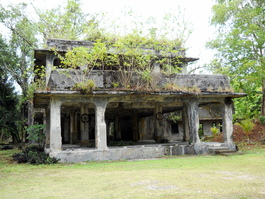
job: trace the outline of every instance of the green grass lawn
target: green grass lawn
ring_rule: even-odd
[[[221,156],[177,156],[168,158],[151,160],[137,161],[97,162],[88,162],[77,164],[69,164],[43,165],[35,166],[27,164],[17,164],[11,161],[10,155],[14,151],[0,151],[0,199],[13,198],[19,199],[24,198],[62,199],[73,198],[95,198],[99,199],[104,198],[208,198],[265,198],[265,149],[254,149],[243,155]]]

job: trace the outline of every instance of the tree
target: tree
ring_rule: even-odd
[[[218,33],[217,38],[208,43],[209,47],[217,50],[216,57],[211,63],[210,68],[215,72],[224,74],[230,77],[232,85],[233,85],[236,91],[241,91],[246,92],[251,95],[250,99],[256,96],[260,93],[262,95],[262,99],[260,109],[262,115],[265,115],[265,61],[264,53],[265,47],[265,20],[264,22],[265,14],[265,2],[262,0],[216,0],[217,4],[212,7],[213,15],[211,20],[211,24],[217,27]]]
[[[28,87],[32,77],[33,71],[32,63],[33,61],[33,51],[42,44],[36,39],[39,37],[43,38],[44,44],[48,38],[69,39],[81,39],[89,34],[89,28],[96,26],[93,18],[88,20],[88,16],[82,12],[80,1],[76,0],[68,0],[66,6],[62,8],[60,6],[56,8],[48,10],[42,10],[35,8],[36,14],[39,18],[37,21],[26,14],[27,13],[28,5],[24,3],[13,5],[11,4],[6,7],[0,4],[0,20],[5,27],[11,32],[9,44],[16,56],[17,57],[16,64],[10,65],[10,63],[6,63],[5,68],[8,72],[10,76],[21,88],[24,98],[27,98]]]
[[[17,4],[19,5],[5,7],[2,5],[0,5],[1,10],[0,13],[0,19],[3,25],[10,31],[9,42],[8,41],[9,50],[12,54],[13,60],[8,62],[3,62],[5,70],[8,72],[9,77],[18,84],[21,88],[23,97],[25,98],[27,97],[28,87],[31,79],[32,73],[32,67],[33,49],[37,47],[36,30],[35,32],[34,23],[25,15],[26,5],[24,4]]]
[[[11,82],[8,80],[8,76],[6,72],[5,71],[5,67],[6,63],[11,63],[14,61],[13,56],[4,40],[0,36],[0,92],[0,140],[3,140],[4,138],[8,138],[11,136],[14,143],[20,142],[19,132],[18,127],[18,122],[20,114],[18,107],[19,103],[19,99],[15,92]]]
[[[81,4],[80,0],[68,0],[66,5],[62,8],[61,6],[48,10],[44,10],[35,8],[36,14],[38,15],[39,19],[36,25],[37,29],[44,39],[44,43],[51,38],[75,40],[81,40],[88,36],[91,30],[97,26],[94,16],[89,17],[89,14],[84,13],[81,8]]]

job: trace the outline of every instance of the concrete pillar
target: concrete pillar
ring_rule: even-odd
[[[55,55],[51,54],[52,55],[47,55],[46,60],[46,72],[45,70],[46,74],[46,85],[48,85],[48,83],[52,69],[53,65],[53,62],[55,58]]]
[[[132,116],[132,121],[133,129],[132,127],[133,131],[133,140],[134,142],[138,142],[139,138],[139,129],[138,116],[138,112],[135,110],[134,109]]]
[[[108,103],[108,100],[103,98],[104,99],[99,99],[96,99],[93,101],[95,106],[95,134],[96,139],[95,140],[96,148],[99,150],[108,150],[107,143],[107,132],[105,118],[105,113],[106,107]]]
[[[62,145],[61,128],[61,102],[57,99],[54,97],[52,97],[50,101],[50,149],[53,151],[57,150],[61,150]]]
[[[120,121],[120,117],[118,116],[115,117],[114,128],[115,136],[115,140],[121,140],[121,130]]]
[[[81,142],[84,143],[88,143],[89,141],[89,127],[88,114],[88,110],[87,106],[83,105],[81,107],[81,119],[80,124],[81,138]]]
[[[70,123],[69,114],[66,114],[64,118],[64,125],[63,123],[64,127],[64,133],[63,131],[64,135],[64,142],[68,143],[70,140]]]
[[[184,110],[185,112],[184,117],[185,121],[185,125],[184,129],[187,130],[188,130],[190,139],[190,141],[196,145],[201,143],[198,133],[199,129],[199,103],[197,99],[189,99],[184,102]],[[186,135],[186,132],[185,133]]]
[[[45,144],[45,148],[50,148],[50,105],[48,105],[45,109],[45,122],[46,126],[45,133],[46,137]]]
[[[73,144],[74,142],[74,137],[73,139],[74,136],[74,132],[75,120],[75,116],[74,112],[75,114],[74,110],[71,110],[70,113],[70,144]]]
[[[77,123],[76,125],[77,121],[77,111],[75,110],[71,110],[70,113],[70,144],[76,144],[77,138]]]
[[[223,136],[224,142],[231,146],[232,147],[234,146],[232,137],[233,131],[233,125],[232,118],[233,110],[232,112],[233,107],[233,103],[231,99],[232,98],[226,98],[223,105],[222,120],[222,126]]]
[[[191,138],[190,137],[189,127],[188,118],[188,113],[186,105],[184,104],[183,106],[182,115],[183,131],[184,131],[183,140],[186,141],[190,141]]]
[[[157,142],[161,142],[163,139],[163,123],[162,106],[157,104],[156,103],[154,114],[155,118],[154,133],[154,140]]]
[[[80,124],[78,118],[78,113],[80,113],[76,110],[74,114],[74,129],[73,133],[74,131],[73,136],[73,140],[74,144],[77,144],[78,138],[78,127]]]

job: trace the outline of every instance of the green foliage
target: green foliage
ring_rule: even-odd
[[[95,90],[95,84],[94,80],[89,80],[91,79],[87,80],[86,82],[80,82],[75,84],[72,88],[72,90],[77,90],[81,91],[85,93],[87,93],[93,90],[94,88]]]
[[[215,126],[213,127],[210,128],[210,129],[212,133],[213,136],[215,136],[219,134],[220,132],[220,130]]]
[[[260,123],[263,125],[265,125],[265,116],[261,115],[259,118]]]
[[[82,5],[80,0],[67,0],[66,5],[61,6],[47,10],[39,9],[35,9],[36,12],[39,18],[39,20],[36,26],[39,32],[43,35],[44,41],[50,38],[65,39],[75,40],[78,39],[82,39],[88,35],[89,35],[92,30],[97,26],[94,16],[90,16],[82,11]]]
[[[0,146],[0,150],[11,150],[15,148],[12,146],[6,145],[1,147]]]
[[[44,132],[43,130],[45,129],[46,125],[42,124],[34,124],[36,125],[32,125],[27,129],[28,135],[28,139],[32,141],[37,143],[40,146],[44,147],[45,143],[45,141],[46,137]]]
[[[30,146],[28,147],[20,153],[16,153],[12,155],[13,159],[17,161],[19,163],[28,163],[37,165],[42,164],[54,164],[58,162],[60,160],[58,159],[53,157],[49,157],[49,154],[45,153],[43,147],[37,146]]]
[[[76,47],[71,50],[68,50],[64,56],[63,54],[63,56],[58,53],[57,53],[59,58],[61,59],[62,66],[59,66],[65,68],[70,68],[74,69],[78,67],[82,67],[86,70],[91,70],[95,67],[100,67],[104,61],[105,57],[106,59],[107,51],[106,44],[101,42],[100,40],[97,40],[90,49],[89,49],[85,47]]]
[[[130,88],[132,80],[134,74],[140,74],[140,78],[136,84],[137,87],[152,88],[154,89],[160,79],[157,75],[151,73],[154,61],[156,61],[161,65],[164,72],[171,73],[178,71],[179,57],[179,50],[176,50],[176,46],[171,45],[167,46],[164,46],[159,43],[154,42],[147,42],[147,39],[136,33],[118,37],[114,40],[106,38],[104,42],[98,39],[92,46],[87,47],[77,47],[67,51],[63,56],[59,52],[55,52],[60,59],[62,64],[59,68],[71,68],[73,69],[78,68],[82,69],[84,75],[77,80],[72,78],[76,83],[84,83],[93,68],[102,69],[109,69],[113,67],[119,71],[118,78],[120,85],[125,88]],[[67,71],[61,71],[61,73],[65,73]],[[71,74],[67,76],[71,78]]]
[[[252,119],[247,119],[243,120],[239,123],[234,124],[237,125],[241,127],[246,135],[249,136],[250,132],[252,131],[255,126],[255,125],[252,121]]]
[[[260,113],[260,107],[262,95],[253,92],[253,94],[250,93],[249,95],[243,98],[239,98],[232,100],[234,101],[235,109],[235,113],[233,118],[236,120],[243,120],[249,118],[253,118],[257,117]]]
[[[181,112],[176,112],[178,111],[169,113],[167,117],[168,119],[169,120],[175,123],[181,120],[182,118]]]
[[[265,99],[264,101],[265,93],[265,79],[264,66],[265,68],[264,51],[265,39],[264,32],[265,24],[263,20],[265,16],[264,12],[265,6],[265,2],[258,0],[219,0],[213,7],[213,11],[212,24],[218,28],[218,37],[208,43],[209,47],[217,50],[216,57],[210,65],[210,69],[215,72],[224,74],[230,77],[231,83],[237,92],[242,91],[247,93],[252,96],[259,94],[264,99],[258,102],[246,99],[247,103],[237,104],[240,111],[239,117],[244,112],[243,109],[248,110],[245,117],[258,114],[256,107],[257,105],[261,111],[261,115],[265,115]]]
[[[22,4],[4,6],[0,3],[0,19],[3,25],[10,31],[9,38],[7,44],[9,48],[10,54],[11,55],[5,63],[5,67],[8,74],[12,79],[14,81],[21,87],[23,97],[26,98],[27,94],[28,86],[32,73],[32,63],[31,63],[33,55],[33,49],[37,47],[36,42],[37,44],[36,33],[36,29],[33,22],[25,15],[27,7],[27,5],[22,3]]]
[[[8,81],[8,77],[5,73],[4,74],[5,70],[0,64],[0,116],[1,114],[0,121],[0,141],[7,140],[11,137],[13,142],[16,143],[20,142],[19,129],[19,125],[20,114],[21,114],[19,110],[19,99],[15,92],[15,88],[14,87],[10,81]],[[3,49],[3,51],[0,51],[0,56],[1,54],[6,49]]]

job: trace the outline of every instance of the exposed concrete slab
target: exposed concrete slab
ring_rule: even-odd
[[[69,163],[73,163],[85,161],[94,161],[115,160],[119,160],[148,159],[157,158],[159,157],[175,155],[190,155],[197,154],[195,150],[194,145],[190,145],[184,142],[177,144],[159,144],[141,145],[118,147],[109,147],[108,150],[99,150],[92,148],[91,149],[87,148],[76,148],[76,145],[70,146],[72,145],[64,146],[63,148],[67,147],[67,149],[60,151],[54,151],[50,152],[50,156],[53,157],[60,158],[61,162]],[[228,148],[228,146],[224,143],[203,142],[201,146],[203,154],[207,154],[211,152],[213,148]]]

